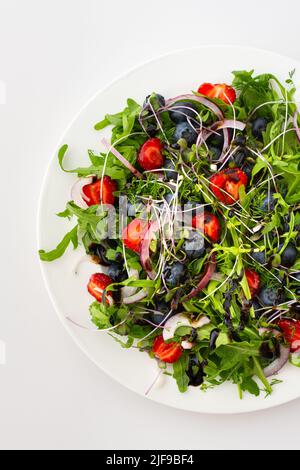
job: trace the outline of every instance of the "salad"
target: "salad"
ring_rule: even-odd
[[[111,142],[101,137],[102,153],[88,150],[89,162],[86,166],[70,170],[64,167],[68,146],[64,145],[58,153],[59,164],[63,171],[76,174],[79,178],[72,187],[70,200],[59,217],[77,220],[76,224],[53,251],[40,250],[41,261],[50,262],[59,259],[72,244],[75,250],[80,245],[86,250],[81,262],[95,263],[95,273],[86,283],[92,302],[89,311],[92,323],[100,330],[109,334],[124,348],[137,348],[157,361],[159,374],[173,375],[181,392],[186,392],[191,385],[204,391],[229,381],[237,385],[240,398],[245,392],[258,396],[262,391],[268,395],[279,381],[275,375],[289,362],[300,368],[300,134],[293,71],[283,85],[273,74],[255,75],[254,71],[235,71],[231,85],[204,83],[196,91],[167,99],[157,92],[147,96],[142,106],[129,98],[124,110],[116,114],[109,114],[94,127],[98,132],[111,125]]]

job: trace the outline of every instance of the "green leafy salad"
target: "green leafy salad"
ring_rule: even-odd
[[[300,368],[300,134],[293,71],[284,84],[271,74],[255,75],[254,71],[235,71],[231,85],[204,83],[194,92],[168,99],[157,93],[147,96],[142,106],[128,98],[126,109],[116,114],[109,114],[95,126],[95,132],[111,126],[111,142],[100,136],[102,153],[88,150],[90,164],[70,171],[65,168],[68,146],[63,146],[59,152],[59,163],[63,171],[74,173],[79,177],[72,188],[70,200],[59,216],[77,222],[53,251],[40,251],[40,259],[45,262],[55,261],[63,255],[70,245],[76,249],[81,245],[95,267],[95,274],[85,283],[93,301],[90,307],[90,319],[98,329],[107,332],[125,349],[133,347],[148,354],[158,365],[158,374],[172,375],[182,393],[195,386],[203,391],[229,381],[237,385],[240,398],[245,392],[257,396],[262,392],[268,396],[279,381],[277,374],[288,362]]]

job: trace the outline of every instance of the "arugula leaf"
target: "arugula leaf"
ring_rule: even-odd
[[[40,258],[42,261],[51,262],[63,256],[67,249],[71,242],[72,243],[75,250],[78,246],[78,225],[77,225],[68,233],[67,233],[63,239],[55,249],[49,252],[45,252],[44,250],[40,250],[39,253]]]
[[[253,345],[247,342],[235,343],[237,342],[229,344],[220,346],[215,352],[218,357],[221,358],[221,367],[222,371],[234,368],[238,364],[254,356],[259,356],[259,350],[257,344]]]
[[[173,378],[176,380],[178,388],[181,393],[183,393],[187,391],[189,382],[189,378],[186,373],[188,365],[189,360],[189,356],[187,355],[182,355],[180,359],[176,362],[173,365]]]

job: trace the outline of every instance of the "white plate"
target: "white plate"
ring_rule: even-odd
[[[215,82],[231,82],[231,70],[254,69],[257,73],[272,72],[283,80],[287,78],[289,72],[295,68],[299,72],[300,64],[292,59],[261,50],[232,47],[203,47],[196,49],[176,52],[145,64],[131,71],[114,82],[94,97],[79,114],[65,133],[58,147],[67,142],[70,146],[66,165],[71,168],[88,164],[87,149],[102,150],[100,143],[101,134],[93,130],[93,125],[103,118],[104,114],[117,112],[124,107],[127,97],[131,97],[141,103],[151,91],[156,91],[167,97],[171,97],[194,90],[204,81]],[[86,285],[90,274],[96,268],[83,267],[80,276],[76,277],[71,273],[77,261],[82,255],[81,251],[74,252],[70,249],[62,259],[50,264],[42,263],[43,275],[51,298],[59,317],[80,348],[104,371],[123,385],[136,392],[143,395],[157,374],[156,363],[145,354],[134,350],[124,350],[106,333],[85,330],[71,324],[65,317],[69,316],[78,323],[89,326],[88,307],[92,300],[86,291]],[[266,409],[292,400],[300,396],[300,371],[288,365],[278,377],[283,383],[276,386],[273,395],[265,398],[263,393],[258,399],[247,394],[243,400],[239,400],[236,387],[229,383],[205,393],[191,387],[186,394],[180,394],[172,378],[163,378],[152,391],[149,398],[160,403],[182,409],[206,413],[238,413]],[[61,172],[55,154],[48,170],[42,192],[39,217],[39,248],[52,249],[71,226],[67,221],[58,218],[54,215],[64,208],[65,204],[70,198],[70,188],[76,177]],[[300,78],[296,73],[296,83]]]

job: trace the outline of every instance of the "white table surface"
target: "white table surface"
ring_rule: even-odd
[[[113,2],[100,0],[0,0],[0,81],[5,82],[7,89],[7,105],[0,105],[1,205],[1,223],[0,242],[2,257],[0,276],[1,284],[0,340],[6,341],[7,365],[0,367],[0,449],[157,449],[299,449],[299,426],[300,400],[275,409],[250,415],[220,417],[200,415],[169,409],[146,400],[121,387],[94,366],[75,345],[58,320],[43,285],[36,253],[36,215],[40,188],[47,164],[62,133],[74,115],[91,96],[114,78],[140,62],[175,49],[207,44],[234,44],[260,47],[295,57],[300,60],[299,27],[300,4],[294,0],[252,0],[247,3],[233,0],[208,2],[196,0],[117,0]]]

